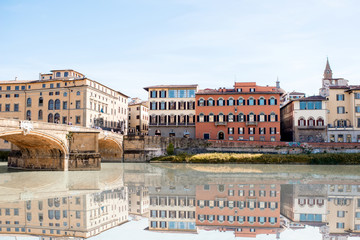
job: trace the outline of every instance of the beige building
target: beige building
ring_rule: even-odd
[[[149,115],[150,119],[149,126],[149,136],[163,136],[167,137],[171,136],[178,137],[186,137],[195,138],[195,94],[198,89],[198,85],[160,85],[156,86],[152,86],[144,88],[149,93],[148,97],[149,101]]]
[[[36,121],[42,121],[54,123],[106,128],[127,133],[127,120],[128,96],[118,91],[116,91],[98,82],[88,78],[84,75],[76,71],[68,69],[69,70],[53,70],[48,74],[39,74],[39,80],[24,80],[0,81],[0,117],[7,118],[20,119]]]
[[[327,128],[328,140],[330,142],[360,142],[360,86],[353,86],[333,86],[329,88],[329,95],[327,98],[327,108],[328,130]]]
[[[147,102],[143,101],[142,101],[138,98],[132,98],[130,102],[129,101],[129,106],[128,111],[129,115],[128,124],[129,122],[128,133],[130,135],[147,135],[149,126],[149,110]]]
[[[326,105],[326,98],[321,96],[312,96],[293,100],[281,107],[281,141],[300,142],[322,142],[327,141],[326,128],[326,123],[327,114]]]
[[[328,201],[327,208],[328,212],[327,216],[328,228],[329,235],[338,234],[343,234],[350,235],[350,233],[355,234],[359,234],[360,232],[360,185],[351,185],[337,184],[328,185]]]
[[[63,196],[55,198],[40,199],[14,202],[10,203],[0,203],[0,234],[10,235],[15,234],[34,235],[48,237],[65,237],[88,238],[128,221],[128,208],[127,187],[120,187],[99,192],[76,195]]]
[[[132,186],[128,186],[129,196],[129,212],[130,214],[141,215],[148,213],[149,209],[149,201],[150,203],[148,188],[144,186],[140,186],[130,185]]]

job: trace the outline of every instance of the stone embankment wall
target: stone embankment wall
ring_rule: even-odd
[[[204,140],[183,138],[167,137],[145,136],[126,136],[123,143],[124,151],[124,162],[142,162],[147,161],[154,157],[161,156],[166,154],[166,149],[171,142],[174,145],[175,151],[183,150],[189,152],[199,149],[204,149],[202,153],[208,145],[208,142]]]
[[[124,138],[124,162],[142,162],[147,161],[154,157],[164,155],[166,154],[166,149],[169,143],[173,143],[175,149],[175,153],[186,153],[191,154],[213,152],[242,153],[259,153],[282,154],[316,153],[360,153],[360,143],[309,143],[287,142],[271,142],[249,141],[235,141],[213,140],[208,141],[199,139],[194,139],[166,137],[144,136],[128,136]]]

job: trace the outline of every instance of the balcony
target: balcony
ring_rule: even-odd
[[[298,126],[297,128],[300,130],[314,130],[318,129],[321,130],[326,129],[326,126]]]
[[[256,121],[246,121],[246,126],[257,126],[258,124],[258,122]]]
[[[149,126],[195,126],[195,123],[183,123],[185,122],[179,123],[175,123],[171,122],[173,123],[149,123]]]
[[[227,124],[227,122],[215,122],[215,126],[226,126]]]

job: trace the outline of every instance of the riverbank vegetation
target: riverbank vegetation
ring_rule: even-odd
[[[326,165],[328,164],[333,165],[340,164],[349,165],[360,164],[360,153],[329,153],[307,154],[286,154],[288,155],[280,154],[260,154],[226,153],[206,153],[202,154],[198,154],[192,155],[185,154],[171,155],[159,157],[156,157],[150,160],[152,162],[162,162],[185,163],[233,163],[256,164],[321,164]]]

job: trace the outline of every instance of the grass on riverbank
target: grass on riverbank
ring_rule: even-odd
[[[167,156],[158,157],[151,159],[151,162],[161,162],[186,163],[235,163],[258,164],[321,164],[325,165],[328,164],[333,165],[340,164],[349,165],[360,164],[360,153],[335,153],[313,154],[294,154],[290,155],[272,154],[249,154],[227,153],[207,153],[203,154],[199,154],[193,155],[181,154],[177,155]]]

